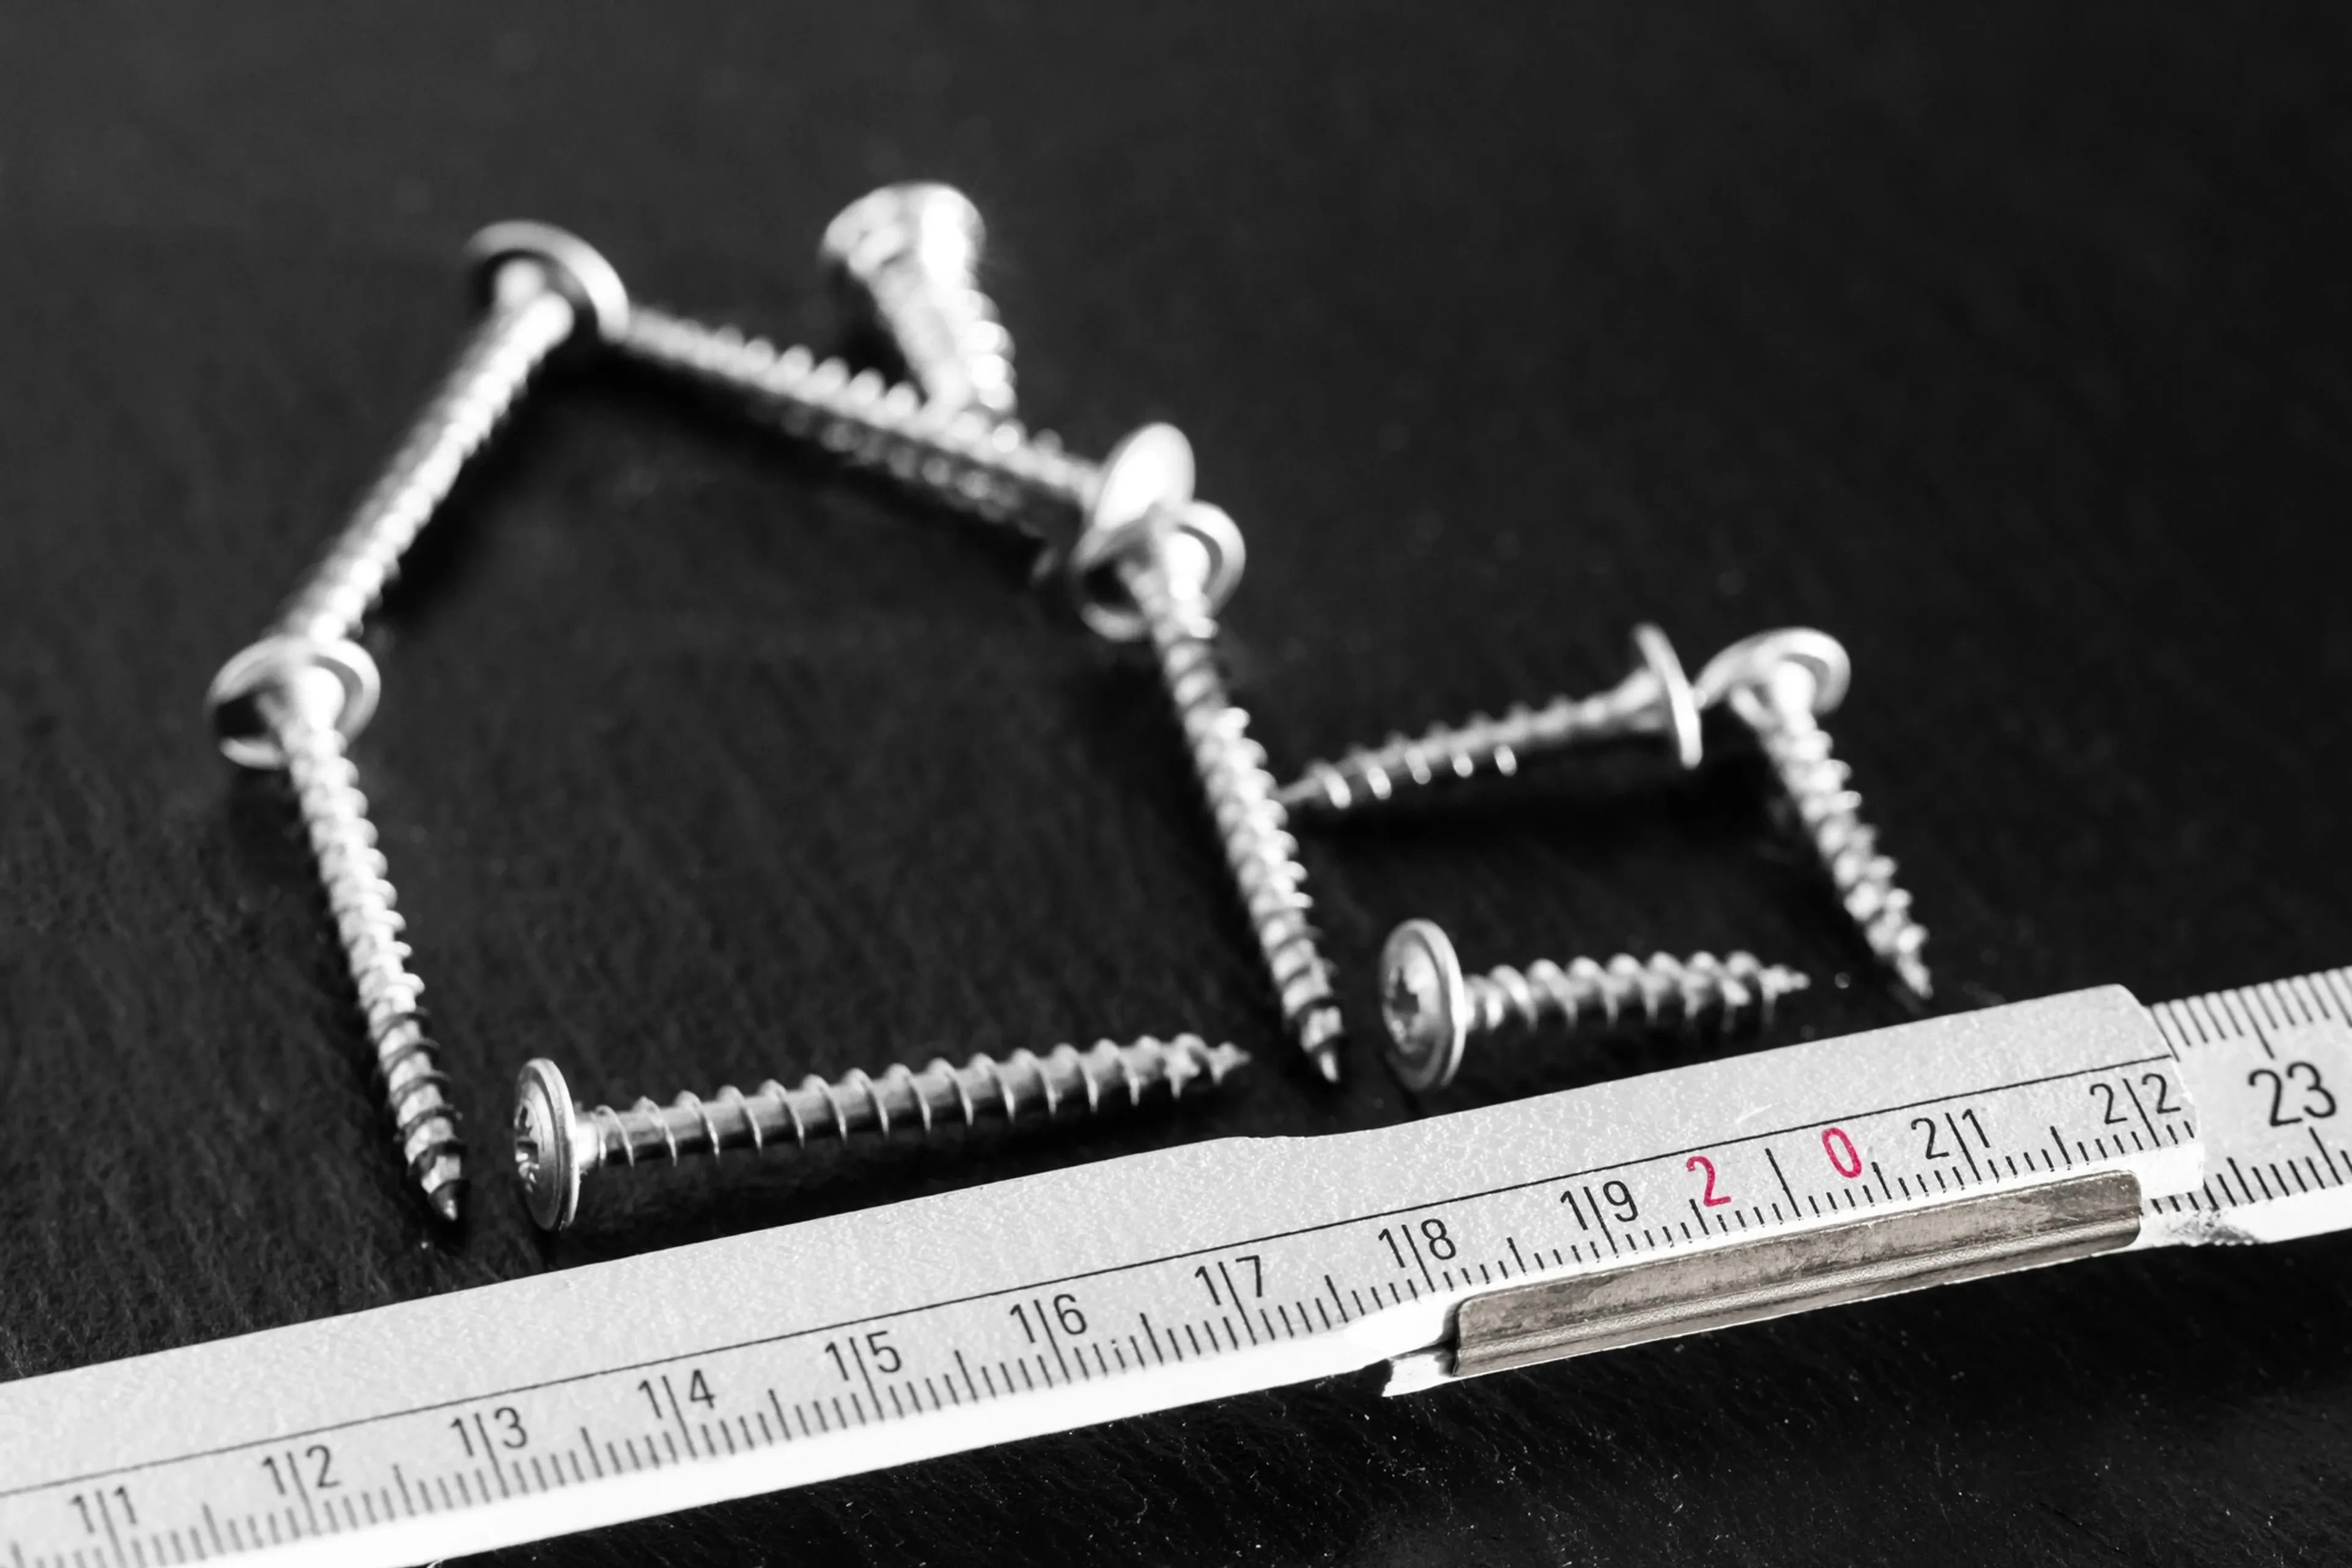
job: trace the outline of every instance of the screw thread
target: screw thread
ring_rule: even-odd
[[[1896,861],[1877,850],[1875,831],[1861,819],[1862,796],[1849,786],[1851,769],[1832,754],[1831,739],[1804,701],[1780,700],[1769,688],[1737,687],[1729,696],[1735,710],[1753,729],[1819,858],[1870,949],[1923,1001],[1931,995],[1931,977],[1921,955],[1927,932],[1911,915],[1912,896],[1895,883]]]
[[[1287,1030],[1328,1081],[1338,1082],[1344,1035],[1328,963],[1321,953],[1297,847],[1261,746],[1247,734],[1248,714],[1232,702],[1214,660],[1215,619],[1197,593],[1179,598],[1156,552],[1122,563],[1121,577],[1145,621],[1231,871],[1248,914],[1267,972],[1277,992]]]
[[[1523,970],[1504,966],[1465,980],[1474,1037],[1511,1029],[1533,1032],[1555,1020],[1566,1034],[1617,1035],[1631,1031],[1678,1027],[1695,1030],[1712,1024],[1725,1033],[1768,1026],[1780,998],[1809,987],[1810,978],[1801,972],[1762,963],[1748,952],[1737,952],[1723,960],[1704,952],[1682,960],[1661,952],[1644,962],[1621,952],[1604,963],[1580,956],[1565,967],[1541,960]]]
[[[929,1136],[940,1127],[969,1127],[990,1118],[1010,1123],[1052,1120],[1069,1112],[1091,1116],[1117,1106],[1135,1107],[1160,1089],[1171,1101],[1218,1086],[1247,1064],[1246,1055],[1228,1045],[1211,1046],[1187,1034],[1167,1042],[1149,1037],[1123,1045],[1105,1040],[1084,1051],[1064,1043],[1042,1056],[1024,1048],[1003,1058],[976,1054],[960,1068],[940,1058],[918,1070],[896,1063],[877,1078],[856,1070],[832,1081],[813,1075],[793,1089],[769,1080],[749,1095],[728,1086],[708,1100],[684,1092],[667,1108],[644,1099],[625,1111],[606,1106],[574,1112],[585,1167],[666,1163],[745,1148],[758,1153],[778,1145],[803,1149],[813,1140],[849,1141],[856,1134]]]
[[[956,509],[1045,541],[1050,518],[1066,533],[1069,517],[1087,505],[1099,475],[1097,464],[1065,451],[1050,432],[1028,433],[1016,420],[996,420],[979,409],[927,401],[914,385],[891,383],[874,371],[854,373],[838,358],[821,359],[800,345],[782,349],[730,327],[710,327],[652,307],[634,308],[620,342],[626,351],[664,369],[776,405],[787,434],[812,441],[854,464],[877,469]]]
[[[264,710],[274,729],[377,1058],[379,1077],[408,1172],[433,1210],[446,1220],[457,1219],[466,1179],[456,1116],[419,1003],[422,983],[407,969],[408,948],[384,858],[341,735],[287,698],[273,696],[264,700]]]
[[[1395,733],[1377,746],[1353,748],[1335,762],[1317,760],[1277,792],[1284,806],[1342,813],[1360,805],[1388,801],[1402,790],[1429,786],[1442,779],[1469,780],[1486,771],[1502,777],[1515,776],[1523,757],[1632,737],[1658,734],[1663,727],[1654,684],[1638,675],[1611,690],[1583,698],[1556,697],[1538,708],[1517,704],[1498,719],[1481,713],[1458,725],[1437,724],[1415,739]]]
[[[558,289],[545,286],[517,298],[496,300],[477,325],[378,479],[361,500],[349,521],[280,611],[271,632],[326,643],[351,639],[397,574],[401,558],[448,495],[467,460],[488,438],[519,397],[535,370],[572,333],[576,310]]]
[[[924,266],[919,257],[908,254],[869,274],[864,279],[885,330],[898,348],[912,378],[930,401],[961,409],[969,408],[995,422],[1012,417],[1016,407],[1011,336],[1000,321],[995,307],[967,268],[945,276]]]

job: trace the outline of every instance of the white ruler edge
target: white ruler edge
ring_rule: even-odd
[[[387,1564],[514,1542],[1366,1366],[1437,1343],[1454,1303],[1497,1287],[1701,1249],[2100,1170],[2130,1171],[2155,1205],[2197,1193],[2200,1151],[2173,1046],[2126,992],[2112,987],[1734,1058],[1359,1134],[1198,1144],[0,1386],[0,1563],[167,1562],[239,1554],[253,1562]],[[1260,1315],[1213,1310],[1220,1285]]]

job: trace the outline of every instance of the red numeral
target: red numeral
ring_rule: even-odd
[[[1822,1134],[1822,1142],[1832,1165],[1842,1177],[1851,1180],[1861,1175],[1863,1166],[1857,1152],[1848,1135],[1841,1128],[1830,1127]]]
[[[1717,1195],[1715,1190],[1717,1173],[1711,1162],[1704,1155],[1694,1155],[1686,1163],[1685,1171],[1705,1171],[1705,1187],[1701,1202],[1704,1206],[1714,1206],[1729,1204],[1732,1200],[1727,1195]]]

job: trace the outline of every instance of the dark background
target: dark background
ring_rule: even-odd
[[[1263,1051],[1247,1090],[1190,1112],[1072,1133],[687,1183],[552,1250],[493,1180],[454,1239],[432,1234],[391,1158],[342,972],[279,781],[236,773],[208,745],[199,700],[339,521],[457,342],[461,239],[500,216],[557,220],[600,244],[643,295],[802,340],[839,336],[812,258],[824,221],[876,183],[940,176],[979,200],[1027,414],[1092,452],[1148,416],[1180,421],[1252,547],[1229,658],[1278,769],[1396,727],[1616,679],[1633,620],[1664,623],[1692,661],[1761,626],[1818,624],[1848,642],[1859,679],[1832,728],[1919,902],[1947,1008],[2119,980],[2151,1000],[2345,963],[2352,634],[2342,515],[2352,481],[2345,221],[2352,160],[2343,8],[2014,3],[1885,16],[1867,4],[1338,7],[706,7],[21,6],[0,25],[0,1376],[28,1375],[1197,1136],[1357,1128],[1680,1059],[1676,1047],[1487,1057],[1426,1108],[1397,1093],[1372,1050],[1370,961],[1397,919],[1438,918],[1475,963],[1743,945],[1822,978],[1779,1039],[1902,1017],[1742,763],[1667,788],[1638,766],[1559,774],[1308,841],[1307,858],[1359,1037],[1345,1092],[1319,1094],[1284,1051],[1164,704],[1135,652],[1097,644],[1024,583],[1024,552],[614,366],[551,382],[433,532],[373,634],[389,694],[357,752],[485,1173],[520,1060],[551,1054],[586,1095],[630,1097],[959,1051],[1195,1028]],[[1297,1388],[511,1551],[509,1563],[981,1562],[2327,1562],[2352,1540],[2352,1239],[2132,1258],[1916,1296],[1383,1401],[1369,1380]]]

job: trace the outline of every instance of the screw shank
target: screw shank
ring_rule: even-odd
[[[485,444],[545,360],[573,333],[575,307],[551,287],[493,300],[379,478],[358,504],[347,523],[278,614],[271,634],[301,637],[323,644],[352,638],[397,572],[402,557],[446,498],[469,458]]]
[[[1539,707],[1516,706],[1498,719],[1477,713],[1462,725],[1436,725],[1416,739],[1395,735],[1378,746],[1355,748],[1335,762],[1316,761],[1278,793],[1285,807],[1340,812],[1388,800],[1402,791],[1451,780],[1466,781],[1486,773],[1513,777],[1525,758],[1621,741],[1652,739],[1664,732],[1666,715],[1656,699],[1655,682],[1643,671],[1608,691],[1581,698],[1558,696]]]
[[[1344,1034],[1329,963],[1319,949],[1319,934],[1309,919],[1312,901],[1263,748],[1247,734],[1248,715],[1231,701],[1214,659],[1215,620],[1198,591],[1180,595],[1171,582],[1161,549],[1151,549],[1121,559],[1121,578],[1146,626],[1227,861],[1291,1037],[1328,1081],[1338,1082]]]
[[[1781,698],[1778,688],[1736,687],[1729,696],[1732,709],[1754,731],[1820,861],[1868,946],[1914,995],[1925,1001],[1931,994],[1931,978],[1921,953],[1928,933],[1911,915],[1911,895],[1895,882],[1896,863],[1877,849],[1875,831],[1861,818],[1862,797],[1849,786],[1850,768],[1833,755],[1831,740],[1805,701]]]
[[[464,1150],[433,1040],[426,1037],[419,1004],[422,984],[406,967],[409,947],[400,939],[404,926],[356,776],[338,731],[289,696],[265,699],[261,710],[275,731],[376,1056],[382,1085],[406,1169],[434,1212],[446,1219],[457,1219],[465,1185]]]
[[[892,385],[874,372],[854,373],[839,359],[820,359],[803,347],[783,348],[729,328],[713,328],[652,307],[636,307],[620,340],[623,350],[646,363],[772,408],[788,434],[814,442],[854,464],[876,469],[958,510],[1066,544],[1099,477],[1097,464],[1062,450],[1048,435],[1026,433],[1016,422],[993,420],[980,411],[929,401],[913,385]]]

